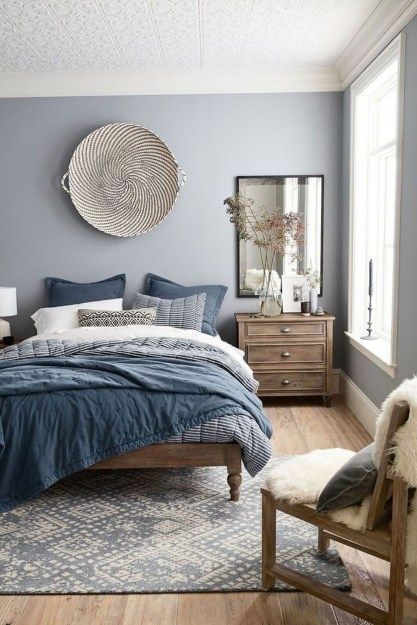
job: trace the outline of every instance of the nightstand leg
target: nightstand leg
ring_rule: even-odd
[[[332,404],[332,396],[330,395],[326,395],[328,396],[323,396],[324,403],[326,407],[330,408]]]

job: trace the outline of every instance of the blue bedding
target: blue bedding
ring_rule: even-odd
[[[270,438],[272,431],[260,401],[253,392],[253,382],[237,364],[221,350],[191,341],[165,342],[149,338],[115,342],[75,344],[67,341],[34,342],[8,348],[0,353],[0,510],[4,511],[37,494],[61,478],[104,459],[150,444],[160,442],[189,428],[223,415],[246,414],[256,421],[263,433]]]

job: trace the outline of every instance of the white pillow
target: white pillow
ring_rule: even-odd
[[[123,298],[114,299],[91,302],[86,302],[78,304],[44,308],[37,310],[31,317],[34,322],[37,334],[41,334],[62,331],[79,327],[78,318],[78,310],[85,308],[96,310],[106,310],[119,311],[123,310]]]

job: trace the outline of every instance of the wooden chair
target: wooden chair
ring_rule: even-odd
[[[385,443],[385,451],[380,465],[367,519],[366,530],[358,531],[351,529],[342,523],[333,521],[326,513],[315,513],[315,505],[299,504],[290,505],[286,500],[275,500],[268,490],[262,489],[262,584],[264,591],[272,588],[277,578],[302,591],[306,592],[371,623],[383,625],[399,625],[402,620],[403,610],[406,537],[408,502],[408,487],[401,479],[390,474],[390,468],[393,458],[389,453],[390,442],[395,432],[408,418],[409,409],[405,401],[395,405]],[[387,612],[298,572],[276,561],[276,510],[278,510],[318,527],[318,549],[321,553],[328,549],[331,539],[390,562],[389,591],[389,606]],[[381,523],[386,501],[392,495],[392,523]]]

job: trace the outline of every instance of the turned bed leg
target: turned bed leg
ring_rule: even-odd
[[[238,501],[240,494],[240,488],[242,481],[241,470],[242,472],[241,461],[241,448],[237,445],[230,445],[228,452],[227,468],[228,472],[227,482],[230,488],[230,501]]]
[[[242,482],[242,477],[240,473],[229,473],[227,480],[230,487],[230,501],[238,501],[240,496],[240,486]]]

